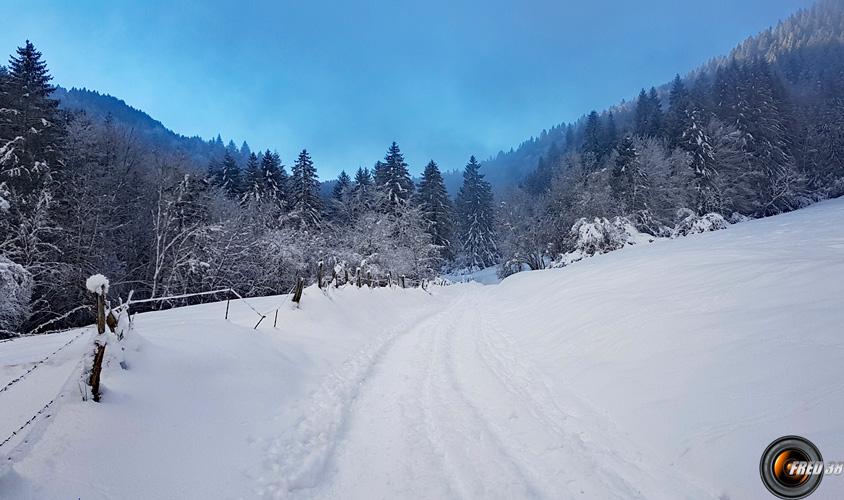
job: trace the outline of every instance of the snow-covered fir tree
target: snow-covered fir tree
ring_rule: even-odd
[[[376,171],[376,181],[385,198],[388,208],[392,209],[399,205],[407,202],[413,194],[414,189],[414,185],[409,173],[408,166],[400,149],[396,142],[393,142],[386,155],[381,171]]]
[[[242,173],[234,157],[229,150],[226,150],[221,161],[212,163],[209,169],[209,182],[213,185],[223,190],[229,197],[239,199],[244,191],[243,178]]]
[[[716,160],[712,140],[706,132],[700,112],[694,108],[687,112],[687,120],[678,123],[683,127],[679,145],[691,155],[690,165],[692,172],[692,185],[691,189],[693,194],[692,203],[693,210],[700,216],[711,212],[719,212],[722,207],[716,179],[717,172],[715,168]]]
[[[288,220],[296,227],[303,228],[314,228],[319,226],[322,218],[322,205],[320,195],[320,187],[316,170],[313,162],[307,150],[302,150],[293,166],[292,171],[289,194],[290,200],[290,211],[287,216]]]
[[[490,184],[484,180],[484,175],[480,173],[480,165],[473,155],[463,171],[463,183],[456,200],[456,208],[458,235],[458,241],[465,264],[470,267],[484,268],[495,264],[498,259],[498,253],[495,235],[495,222],[492,190]]]
[[[433,244],[441,248],[442,255],[446,258],[452,257],[453,211],[452,204],[447,192],[441,173],[436,163],[432,160],[426,166],[418,186],[416,201],[426,226],[426,231],[431,235]]]

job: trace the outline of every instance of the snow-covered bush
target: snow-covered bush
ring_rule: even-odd
[[[652,239],[637,230],[634,224],[626,218],[616,217],[611,220],[604,218],[595,218],[591,222],[584,218],[579,219],[571,228],[571,235],[574,239],[574,251],[586,256],[604,253],[622,248],[626,245],[639,243],[643,240],[652,241]]]
[[[679,220],[672,233],[672,237],[678,237],[724,229],[730,225],[720,214],[714,213],[709,213],[699,216],[692,211],[684,208],[679,210],[677,215]]]
[[[751,218],[747,216],[737,212],[733,212],[728,219],[729,224],[735,224],[748,221],[752,219]]]
[[[2,330],[15,332],[28,317],[30,312],[30,302],[33,284],[32,276],[26,269],[4,257],[0,256],[0,337],[4,336]]]

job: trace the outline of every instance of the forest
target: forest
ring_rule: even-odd
[[[150,298],[231,287],[246,297],[287,293],[300,277],[313,283],[321,266],[341,277],[363,273],[431,279],[448,272],[498,266],[500,275],[564,264],[564,255],[582,246],[584,234],[590,235],[593,253],[622,247],[633,231],[656,238],[681,236],[704,220],[716,226],[786,212],[844,193],[844,11],[838,2],[824,0],[740,45],[733,52],[663,86],[643,89],[635,99],[548,130],[514,150],[487,161],[468,158],[457,195],[451,198],[439,165],[431,160],[416,179],[395,141],[372,167],[342,173],[328,185],[319,178],[316,159],[305,149],[288,161],[272,150],[258,152],[219,143],[209,161],[177,147],[165,147],[138,134],[132,126],[111,115],[103,117],[60,106],[47,63],[34,44],[26,40],[0,69],[0,305],[0,337],[25,333],[89,300],[82,282],[93,273],[108,275],[114,295]],[[84,311],[61,320],[65,326],[91,320]]]

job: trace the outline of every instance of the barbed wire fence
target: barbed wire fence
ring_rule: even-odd
[[[117,307],[111,307],[104,294],[98,299],[96,309],[89,304],[81,305],[57,316],[24,333],[4,331],[0,333],[13,334],[12,338],[0,340],[0,343],[11,342],[25,337],[51,335],[78,329],[82,330],[66,342],[36,362],[24,372],[6,383],[0,390],[1,395],[20,382],[59,353],[91,331],[91,326],[61,328],[52,330],[45,330],[48,326],[60,322],[81,311],[88,311],[96,314],[98,335],[109,335],[104,331],[107,325],[112,334],[117,334],[118,320],[124,310],[131,323],[131,307],[145,304],[166,303],[198,297],[226,294],[226,306],[224,319],[228,320],[232,298],[241,302],[260,318],[252,329],[256,329],[270,313],[275,313],[273,328],[277,327],[279,310],[283,307],[281,303],[275,307],[263,313],[257,309],[245,298],[233,288],[224,288],[215,290],[133,300],[131,291],[125,302],[120,298]],[[382,277],[374,277],[371,271],[367,271],[365,279],[361,269],[357,268],[354,277],[350,277],[348,269],[344,269],[342,276],[336,270],[332,270],[331,278],[326,281],[321,264],[315,285],[326,294],[328,289],[349,286],[376,288],[420,288],[430,294],[428,287],[433,284],[445,284],[447,283],[421,279],[411,279],[404,275],[394,275],[391,271]],[[25,429],[37,421],[42,415],[51,416],[47,412],[58,399],[64,397],[64,392],[60,392],[0,442],[0,448],[9,443]],[[96,385],[96,390],[92,386],[95,401],[99,401],[99,375],[107,343],[95,343],[98,347],[94,357],[94,368],[88,381],[89,385]],[[291,300],[298,308],[301,303],[305,286],[303,277],[299,277],[285,296],[292,296]]]

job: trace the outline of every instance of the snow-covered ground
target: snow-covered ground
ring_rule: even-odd
[[[129,352],[129,370],[110,365],[103,373],[103,403],[79,402],[77,366],[90,329],[0,395],[0,441],[53,397],[63,394],[25,433],[0,448],[0,498],[416,498],[771,499],[758,477],[758,461],[767,444],[781,435],[800,434],[815,442],[827,460],[844,460],[844,200],[834,200],[782,216],[739,224],[720,231],[633,247],[583,260],[561,269],[517,274],[492,287],[471,283],[421,290],[375,289],[307,290],[300,310],[290,309],[287,296],[250,300],[259,311],[270,312],[281,304],[277,329],[270,314],[255,331],[256,313],[234,301],[229,322],[223,319],[225,302],[136,316],[137,352]],[[82,332],[0,342],[0,387]],[[812,499],[844,498],[844,477],[826,477]]]

